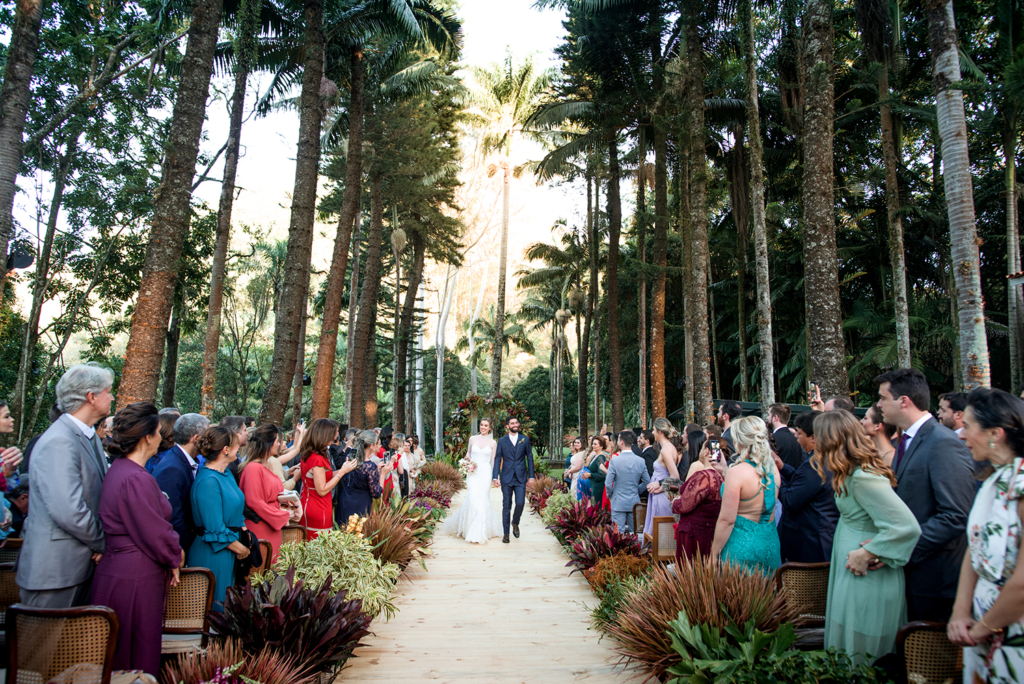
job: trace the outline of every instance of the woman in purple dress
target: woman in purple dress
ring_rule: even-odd
[[[134,403],[115,414],[108,451],[115,459],[103,482],[99,512],[106,538],[106,549],[96,569],[92,587],[92,604],[109,606],[116,612],[119,624],[118,640],[113,663],[114,670],[140,670],[155,676],[159,674],[163,612],[168,573],[171,587],[178,583],[183,554],[177,534],[170,523],[171,506],[152,475],[145,471],[146,461],[155,454],[161,442],[157,409],[149,403]]]
[[[665,418],[656,418],[653,424],[655,437],[660,447],[660,453],[655,463],[651,481],[647,488],[649,493],[647,512],[644,530],[645,535],[653,535],[653,517],[672,515],[671,504],[668,499],[660,484],[661,480],[668,478],[680,479],[678,470],[679,454],[671,439],[679,434],[672,424]]]

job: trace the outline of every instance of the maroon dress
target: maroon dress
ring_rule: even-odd
[[[170,524],[171,506],[152,475],[142,467],[125,457],[114,460],[103,482],[99,512],[106,538],[106,550],[94,574],[91,603],[110,607],[116,612],[119,624],[118,640],[113,663],[114,670],[141,670],[156,677],[159,673],[163,611],[169,569],[180,566],[181,552],[178,535]]]
[[[716,470],[709,468],[696,473],[686,481],[678,496],[672,503],[672,513],[680,516],[676,527],[676,539],[677,543],[676,556],[677,563],[681,563],[683,557],[692,558],[698,555],[708,555],[711,551],[716,526],[722,502],[720,489],[724,479]]]

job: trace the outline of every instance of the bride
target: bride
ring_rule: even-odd
[[[467,458],[475,464],[475,469],[466,476],[467,492],[466,499],[460,509],[448,518],[443,527],[444,532],[465,538],[467,542],[485,544],[489,538],[503,535],[503,530],[500,516],[491,505],[490,498],[493,466],[496,453],[496,443],[491,433],[491,420],[483,417],[480,422],[480,434],[470,437]]]

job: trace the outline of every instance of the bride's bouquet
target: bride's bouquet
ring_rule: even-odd
[[[465,457],[460,460],[458,469],[461,474],[465,477],[476,471],[477,464],[467,457]]]

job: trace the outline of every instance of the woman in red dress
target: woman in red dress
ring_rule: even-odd
[[[303,514],[301,524],[307,529],[307,540],[315,539],[319,533],[330,530],[333,526],[333,515],[332,492],[344,475],[354,469],[356,463],[350,460],[336,473],[332,471],[330,462],[327,457],[328,447],[338,439],[338,423],[329,419],[317,419],[312,424],[303,437],[300,448],[302,486],[301,499]]]

